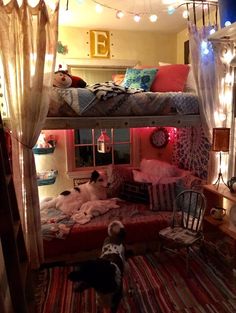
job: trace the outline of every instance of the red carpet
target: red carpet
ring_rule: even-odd
[[[119,309],[119,313],[170,313],[180,312],[183,313],[231,313],[236,312],[236,278],[232,276],[232,271],[226,268],[220,270],[212,261],[205,262],[197,255],[193,253],[190,263],[190,271],[188,275],[185,270],[185,260],[183,256],[167,253],[159,260],[156,254],[150,254],[143,256],[137,256],[130,258],[128,262],[129,266],[124,278],[124,296]],[[67,280],[67,276],[70,271],[74,269],[73,265],[72,266],[58,267],[48,268],[41,271],[41,293],[40,300],[41,304],[40,313],[96,313],[96,308],[95,295],[93,290],[88,290],[81,294],[73,292],[73,286],[71,282]]]

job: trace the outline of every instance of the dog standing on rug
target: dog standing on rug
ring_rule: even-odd
[[[76,287],[75,290],[81,292],[89,288],[94,288],[96,292],[97,303],[99,310],[108,313],[116,313],[122,298],[123,286],[123,276],[125,264],[125,248],[124,244],[125,234],[125,229],[123,224],[119,221],[113,221],[108,226],[108,236],[104,242],[100,258],[79,263],[78,270],[72,272],[68,275],[68,279],[76,283]]]
[[[97,200],[103,200],[107,199],[107,189],[109,186],[108,180],[106,175],[95,170],[92,173],[89,181],[74,188],[70,190],[63,191],[60,195],[54,198],[50,197],[43,200],[40,205],[41,209],[47,209],[53,207],[59,209],[63,212],[70,215],[79,210],[82,204],[88,201]]]

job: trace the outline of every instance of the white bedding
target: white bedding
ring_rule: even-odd
[[[115,198],[111,198],[113,199],[102,200],[98,200],[88,201],[83,204],[78,212],[74,213],[71,217],[76,223],[81,224],[85,224],[87,223],[94,217],[105,214],[107,212],[111,209],[118,208],[119,206],[117,203],[117,199]]]

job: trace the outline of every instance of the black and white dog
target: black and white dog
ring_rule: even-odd
[[[97,303],[99,310],[103,310],[103,312],[116,313],[122,298],[123,282],[123,276],[125,264],[125,248],[124,244],[125,234],[125,229],[123,225],[120,221],[113,221],[108,226],[108,236],[105,240],[102,248],[102,252],[100,258],[79,263],[77,270],[72,272],[68,275],[68,279],[76,283],[75,290],[81,292],[89,288],[94,288],[97,296]]]
[[[92,173],[89,181],[69,190],[64,191],[59,195],[55,198],[49,197],[43,200],[40,205],[42,209],[46,209],[54,207],[62,211],[67,214],[72,214],[78,210],[79,210],[82,204],[88,201],[97,200],[103,200],[107,199],[107,189],[109,185],[107,177],[104,173],[99,172],[95,170]]]

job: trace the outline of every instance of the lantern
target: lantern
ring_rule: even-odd
[[[103,130],[102,129],[101,134],[97,140],[97,151],[101,153],[109,153],[111,149],[111,144],[110,137],[107,135],[106,130]]]

